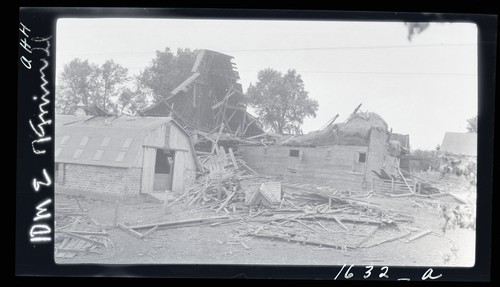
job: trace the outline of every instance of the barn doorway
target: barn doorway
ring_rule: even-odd
[[[366,152],[358,152],[354,154],[353,167],[352,171],[356,173],[364,173],[364,171],[366,163],[367,156]]]
[[[157,149],[155,163],[154,178],[153,187],[153,191],[159,191],[172,190],[173,175],[174,167],[174,151],[162,149]]]

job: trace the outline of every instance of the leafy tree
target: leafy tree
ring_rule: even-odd
[[[128,80],[128,69],[127,69],[116,63],[112,60],[107,60],[99,69],[100,80],[99,89],[100,87],[99,100],[99,106],[102,110],[111,112],[117,114],[117,107],[113,100],[116,100],[119,94],[120,90],[119,86]]]
[[[432,169],[437,170],[439,167],[439,154],[437,149],[433,150],[426,150],[416,149],[411,152],[412,159],[411,164],[413,170],[420,171],[424,171],[429,169],[429,167]]]
[[[271,130],[280,134],[287,132],[289,133],[298,132],[305,118],[310,116],[315,117],[318,109],[318,102],[308,97],[308,93],[304,89],[304,84],[300,75],[294,69],[288,70],[285,75],[284,73],[269,68],[259,71],[257,76],[258,80],[255,85],[251,84],[247,92],[250,104],[256,111],[258,117],[266,128],[270,128]]]
[[[467,128],[468,133],[477,133],[477,115],[472,117],[468,119],[467,120],[467,125],[466,130]]]
[[[117,106],[117,113],[120,114],[124,113],[125,114],[134,114],[138,111],[145,109],[149,104],[146,94],[139,89],[133,90],[129,88],[125,88],[121,93],[118,99]]]
[[[128,70],[112,60],[108,60],[101,66],[91,63],[87,60],[81,60],[76,58],[64,66],[57,89],[56,98],[56,113],[68,114],[72,113],[80,100],[82,100],[83,104],[88,107],[94,105],[109,113],[118,113],[119,99],[120,93],[128,79]]]
[[[153,96],[153,102],[157,102],[160,96],[168,96],[173,89],[174,89],[190,76],[198,51],[197,50],[183,49],[177,49],[177,53],[175,55],[168,47],[163,51],[156,51],[156,56],[145,70],[141,72],[138,78],[139,83],[143,88],[151,91]]]
[[[98,93],[99,69],[97,65],[89,63],[88,60],[83,60],[76,58],[65,65],[61,74],[57,88],[56,99],[56,113],[68,114],[72,112],[80,100],[88,107],[96,102]]]

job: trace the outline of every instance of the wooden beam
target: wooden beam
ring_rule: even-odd
[[[216,213],[219,213],[221,209],[225,207],[231,199],[234,196],[235,192],[232,192],[220,206],[216,211]]]
[[[224,127],[224,123],[221,123],[219,133],[218,132],[217,137],[212,147],[211,153],[213,154],[214,151],[217,147],[218,141],[222,132]]]
[[[146,145],[144,144],[141,146],[145,147],[158,149],[167,150],[177,151],[184,152],[188,152],[188,150],[187,149],[183,149],[173,148],[166,146],[160,146]]]
[[[178,92],[187,90],[189,85],[201,74],[197,72],[195,72],[183,82],[178,86],[171,92],[171,95],[176,95]]]
[[[137,229],[152,228],[156,226],[158,226],[158,228],[165,227],[173,226],[191,223],[201,223],[205,221],[217,220],[224,219],[229,219],[229,216],[219,216],[217,217],[212,217],[193,219],[176,221],[164,222],[149,224],[142,225],[130,226],[129,229]]]
[[[250,139],[259,138],[259,137],[267,135],[267,132],[264,132],[264,133],[257,135],[246,138],[247,140]]]
[[[105,232],[98,232],[84,231],[70,230],[66,231],[68,232],[81,235],[91,235],[104,236],[108,236],[109,234]]]
[[[141,238],[145,237],[152,233],[153,232],[158,229],[158,225],[156,225],[156,226],[152,228],[143,234],[142,233],[142,237]]]
[[[406,180],[406,179],[402,173],[399,167],[399,163],[397,167],[400,177],[401,176],[406,185],[410,191],[411,193],[415,193],[414,189],[413,191],[412,189]]]
[[[210,108],[215,109],[219,107],[225,103],[235,92],[234,90],[230,89],[230,90],[227,95],[223,98],[224,99],[215,104]]]
[[[348,245],[342,246],[343,245],[338,245],[325,242],[321,242],[312,240],[304,239],[300,239],[292,238],[280,235],[281,234],[258,234],[250,233],[249,235],[257,237],[276,239],[278,239],[289,242],[295,242],[310,245],[329,247],[337,249],[343,249],[343,247],[347,248],[348,249],[355,249],[356,247]]]
[[[255,119],[255,118],[250,121],[250,122],[245,128],[242,134],[243,136],[245,134],[247,130],[251,125],[252,124],[254,123]]]
[[[227,150],[229,151],[230,157],[234,167],[236,168],[234,169],[239,169],[239,166],[238,165],[232,149],[231,147]]]
[[[118,227],[123,230],[127,232],[137,238],[142,239],[143,236],[144,235],[136,231],[129,227],[127,227],[122,224],[118,224]]]

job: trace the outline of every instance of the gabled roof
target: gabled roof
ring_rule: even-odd
[[[466,133],[450,132],[446,132],[442,143],[440,149],[440,151],[453,154],[462,155],[473,156],[477,156],[477,133]]]
[[[146,136],[153,130],[165,124],[178,126],[189,138],[189,136],[172,118],[166,117],[94,117],[88,116],[80,117],[61,115],[56,115],[55,148],[55,161],[58,162],[129,168],[136,162],[137,156],[142,149]],[[142,160],[138,160],[138,164],[142,164]]]

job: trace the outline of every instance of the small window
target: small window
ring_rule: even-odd
[[[130,147],[133,140],[132,138],[127,138],[123,144],[122,147],[124,149],[128,149]]]
[[[293,149],[289,151],[289,156],[292,157],[299,157],[300,153],[300,151],[295,149]]]
[[[264,147],[263,150],[263,156],[266,157],[268,156],[268,147]]]
[[[83,149],[77,149],[73,155],[73,159],[78,159],[81,155],[83,151]]]
[[[119,152],[119,153],[116,158],[115,161],[118,162],[122,162],[126,153],[127,152]]]
[[[57,149],[56,147],[55,153],[55,157],[58,157],[62,151],[64,149],[59,147]]]
[[[107,147],[109,145],[111,138],[112,137],[105,137],[102,142],[101,145],[101,147]]]
[[[65,145],[68,141],[70,137],[71,136],[64,136],[61,141],[60,144],[61,145]]]
[[[89,137],[83,137],[80,143],[80,146],[86,146],[89,140]]]
[[[94,154],[93,160],[100,160],[104,152],[103,150],[97,150],[95,156]]]
[[[358,162],[362,163],[366,162],[366,153],[359,153]]]

